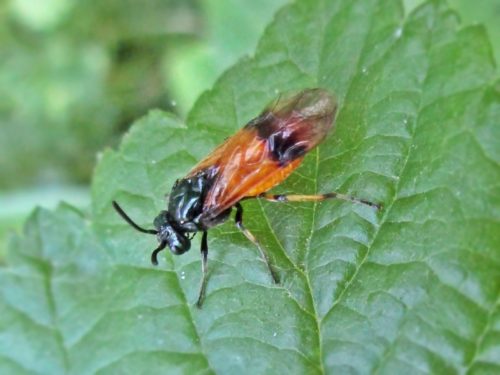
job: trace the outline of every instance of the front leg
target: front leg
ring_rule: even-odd
[[[243,224],[243,208],[239,202],[235,206],[236,208],[235,223],[238,229],[258,248],[263,259],[264,260],[275,283],[279,283],[279,279],[278,276],[271,266],[269,259],[267,255],[256,238]]]
[[[202,236],[201,243],[202,268],[202,279],[200,287],[198,301],[197,299],[196,306],[201,309],[205,296],[206,288],[208,277],[208,250],[207,231],[204,231]]]

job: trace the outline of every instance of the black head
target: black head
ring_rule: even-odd
[[[190,239],[186,236],[184,232],[175,229],[167,211],[161,211],[159,215],[154,220],[154,225],[156,229],[145,229],[136,224],[121,208],[116,201],[113,201],[113,206],[120,216],[130,225],[140,232],[150,234],[156,235],[160,245],[151,253],[151,260],[154,265],[158,264],[157,256],[160,251],[162,251],[167,245],[173,254],[179,255],[187,252],[190,248]]]
[[[190,240],[185,234],[185,232],[180,231],[174,228],[172,224],[173,221],[167,211],[161,211],[159,215],[154,219],[154,225],[157,231],[157,236],[160,243],[165,242],[170,247],[171,252],[177,255],[183,254],[189,250],[191,245]]]

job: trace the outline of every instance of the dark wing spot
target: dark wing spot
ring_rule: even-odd
[[[265,112],[251,121],[246,126],[247,129],[255,129],[259,138],[268,142],[268,149],[271,158],[283,166],[296,159],[302,156],[307,152],[307,148],[300,136],[297,132],[292,132],[286,131],[286,127],[283,126],[282,120],[276,117],[270,112]]]
[[[307,150],[306,146],[300,143],[296,138],[295,134],[286,135],[285,133],[281,132],[277,132],[268,137],[268,148],[271,156],[274,160],[278,161],[281,166],[283,166],[298,158],[303,156]]]
[[[245,128],[249,130],[256,129],[259,139],[266,139],[277,130],[277,126],[275,117],[269,112],[263,112],[263,113],[249,122],[245,127]]]

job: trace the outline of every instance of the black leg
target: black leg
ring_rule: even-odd
[[[269,259],[267,255],[264,251],[259,242],[256,238],[249,230],[244,227],[243,222],[243,209],[240,203],[235,204],[236,209],[235,222],[239,230],[258,248],[263,259],[265,261],[271,275],[275,283],[279,283],[279,279],[278,276],[271,266]]]
[[[208,252],[207,233],[208,232],[204,231],[202,236],[201,245],[202,267],[202,279],[200,287],[198,301],[197,299],[196,306],[201,309],[205,296],[206,286],[208,278]]]
[[[366,205],[376,208],[377,210],[382,208],[381,204],[374,203],[367,200],[349,196],[347,195],[334,192],[322,194],[314,195],[307,195],[283,194],[275,195],[267,193],[264,193],[258,196],[260,198],[275,202],[315,202],[322,201],[328,199],[338,199]]]
[[[165,242],[161,242],[159,246],[152,252],[151,257],[151,261],[154,266],[158,265],[157,254],[160,252],[166,247],[167,243]]]

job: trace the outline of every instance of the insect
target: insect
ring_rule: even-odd
[[[204,159],[197,164],[185,177],[176,181],[171,191],[167,209],[160,212],[154,220],[154,229],[145,229],[136,224],[123,210],[116,201],[112,201],[114,208],[125,221],[140,232],[156,235],[160,245],[151,253],[151,260],[154,265],[158,265],[157,254],[168,246],[173,254],[182,254],[190,249],[192,236],[198,232],[202,232],[201,244],[202,278],[196,305],[201,308],[205,295],[208,272],[208,253],[207,230],[227,220],[234,207],[236,226],[257,248],[267,267],[274,282],[279,283],[278,276],[271,264],[269,258],[257,239],[243,224],[243,208],[240,202],[245,199],[260,198],[275,202],[321,201],[326,199],[335,198],[360,203],[379,208],[375,203],[334,192],[316,195],[276,195],[268,193],[270,189],[284,180],[300,165],[306,154],[323,140],[333,126],[337,105],[334,96],[324,89],[314,88],[304,90],[297,94],[284,99],[280,98],[218,147]]]

